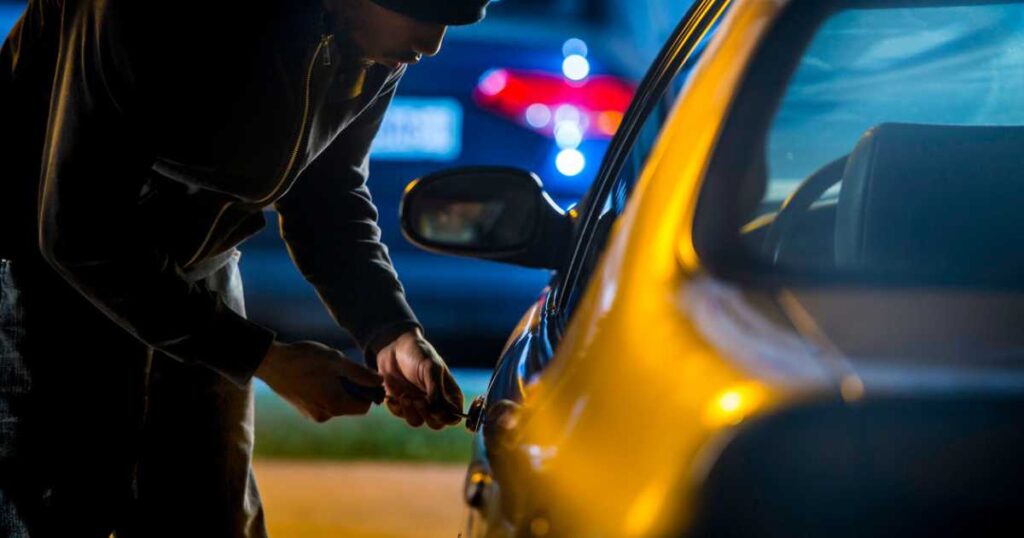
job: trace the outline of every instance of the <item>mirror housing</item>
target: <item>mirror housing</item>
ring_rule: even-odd
[[[401,203],[400,220],[403,233],[411,242],[428,251],[509,263],[527,267],[557,269],[562,267],[570,251],[572,227],[572,218],[556,205],[544,190],[540,179],[530,172],[510,167],[485,166],[457,168],[436,172],[415,180],[407,186]]]

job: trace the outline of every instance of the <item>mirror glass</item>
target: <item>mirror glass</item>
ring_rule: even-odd
[[[540,189],[535,179],[528,174],[494,173],[485,172],[438,176],[424,180],[412,190],[406,204],[405,225],[413,240],[439,247],[476,251],[501,252],[524,248],[533,238],[539,215]]]

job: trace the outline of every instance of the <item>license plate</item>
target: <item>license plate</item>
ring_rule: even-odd
[[[378,134],[372,146],[371,155],[373,159],[400,161],[451,161],[457,159],[462,150],[462,132],[463,114],[462,105],[454,98],[445,98],[395,97],[386,114]]]

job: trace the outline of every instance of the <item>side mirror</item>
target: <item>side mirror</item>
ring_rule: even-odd
[[[571,242],[572,218],[554,203],[543,189],[541,181],[536,175],[519,169],[503,167],[469,167],[440,171],[415,180],[407,187],[401,203],[400,217],[403,234],[417,246],[435,252],[499,261],[530,267],[559,269],[568,255]]]

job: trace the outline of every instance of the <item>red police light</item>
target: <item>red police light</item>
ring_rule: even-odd
[[[520,71],[505,69],[494,69],[484,73],[474,93],[475,100],[481,107],[559,141],[560,146],[575,146],[573,138],[592,139],[608,139],[615,133],[632,98],[634,88],[622,79],[607,75],[594,75],[580,81],[569,80],[559,74],[533,71]]]

